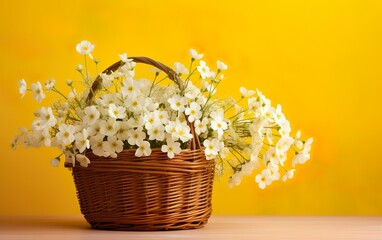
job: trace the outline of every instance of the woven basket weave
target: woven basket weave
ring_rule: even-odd
[[[66,164],[67,168],[71,166],[81,211],[88,222],[93,228],[121,230],[174,230],[200,228],[206,224],[211,214],[211,201],[214,173],[214,161],[207,161],[192,124],[190,124],[191,132],[194,136],[189,148],[183,150],[171,160],[159,149],[153,149],[152,154],[146,157],[136,157],[134,149],[121,151],[116,159],[99,157],[91,153],[85,153],[91,162],[87,168],[76,165]],[[146,57],[133,57],[134,62],[150,64],[162,70],[182,89],[182,83],[173,70],[162,64]],[[88,98],[88,103],[90,104],[101,81],[99,76],[95,81]],[[124,62],[117,62],[103,72],[107,73],[117,70]]]

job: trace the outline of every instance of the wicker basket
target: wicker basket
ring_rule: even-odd
[[[149,157],[134,157],[135,150],[123,150],[116,159],[99,157],[91,153],[86,154],[92,163],[86,168],[77,164],[74,168],[70,163],[65,166],[72,168],[73,175],[81,211],[88,222],[93,228],[121,230],[174,230],[200,228],[206,224],[211,214],[211,201],[214,173],[214,161],[207,161],[192,124],[190,124],[191,130],[194,137],[188,149],[183,150],[172,159],[168,158],[166,153],[162,153],[160,149],[154,149]],[[178,86],[182,88],[182,82],[174,71],[161,63],[145,57],[133,57],[134,62],[150,64],[164,71]],[[95,92],[101,84],[99,76],[94,83],[88,98],[88,104],[92,101]],[[117,62],[103,72],[107,73],[117,70],[124,62]]]

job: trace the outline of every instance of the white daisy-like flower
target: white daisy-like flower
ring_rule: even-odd
[[[218,70],[223,71],[227,69],[228,67],[226,64],[221,61],[218,60],[217,62],[217,66]]]
[[[271,173],[269,169],[264,169],[260,174],[256,175],[256,181],[261,189],[265,189],[266,186],[271,184],[272,180],[271,177]]]
[[[195,132],[199,135],[207,131],[208,118],[203,118],[201,122],[199,119],[194,122],[195,130]]]
[[[104,156],[105,154],[104,148],[103,147],[103,143],[104,135],[100,134],[98,134],[96,135],[91,137],[90,140],[91,149],[93,150],[93,154],[95,154],[97,156]]]
[[[89,149],[90,147],[90,142],[88,138],[88,133],[86,129],[83,129],[82,132],[79,132],[75,134],[75,145],[79,152],[81,153],[85,151],[85,149]]]
[[[56,135],[56,138],[60,141],[65,145],[68,145],[72,143],[75,139],[74,132],[75,134],[75,127],[72,125],[65,124],[61,124],[59,127],[59,131]]]
[[[224,132],[224,130],[226,130],[228,126],[226,122],[219,116],[217,117],[212,119],[211,122],[211,128],[216,131],[218,132],[218,136],[220,137],[223,136]]]
[[[156,124],[158,125],[154,125],[148,130],[149,140],[154,140],[163,141],[165,138],[165,132],[164,134],[165,129],[163,125],[161,124]]]
[[[248,90],[244,87],[240,87],[240,92],[243,98],[247,98],[252,97],[255,93],[255,91],[253,90]]]
[[[188,117],[189,122],[194,122],[196,120],[200,119],[202,115],[201,109],[200,105],[195,102],[191,102],[191,104],[185,110],[185,114],[189,116]]]
[[[115,136],[108,136],[107,141],[104,141],[103,144],[103,149],[106,155],[108,155],[113,158],[116,158],[117,156],[116,152],[117,153],[121,153],[119,152],[123,151],[123,142],[120,140]]]
[[[117,135],[118,139],[122,140],[123,141],[127,140],[129,137],[128,132],[131,128],[128,122],[124,121],[125,122],[118,122],[119,125]]]
[[[169,139],[167,139],[167,145],[162,145],[161,150],[163,152],[167,153],[167,156],[170,158],[174,158],[175,154],[179,154],[181,152],[180,143],[178,142],[174,142],[173,140]]]
[[[205,153],[206,155],[210,155],[217,156],[219,151],[220,145],[220,141],[217,139],[215,138],[210,141],[211,140],[207,140],[209,139],[204,140],[203,145],[205,148]]]
[[[18,82],[19,86],[19,93],[20,93],[23,98],[26,93],[27,89],[27,85],[25,80],[23,79]]]
[[[108,109],[109,116],[115,119],[122,119],[126,117],[126,110],[125,108],[121,106],[117,106],[114,104],[110,104],[109,107],[109,111]]]
[[[51,80],[47,80],[45,83],[45,89],[48,91],[52,90],[55,84],[55,79],[49,79]]]
[[[174,69],[177,74],[189,74],[189,72],[187,68],[181,63],[177,62],[175,62],[174,65]]]
[[[144,133],[142,130],[142,128],[137,128],[136,130],[132,129],[128,131],[128,143],[133,146],[134,145],[136,145],[140,142],[144,142],[143,141],[146,137],[145,131]]]
[[[228,184],[230,188],[231,188],[236,185],[236,186],[241,184],[242,178],[243,178],[243,174],[240,170],[240,172],[237,172],[232,175],[229,180]]]
[[[185,110],[185,106],[187,103],[187,98],[185,97],[183,97],[177,94],[176,94],[172,97],[168,99],[168,103],[170,103],[170,107],[174,110],[176,111],[183,112]]]
[[[97,109],[96,106],[89,106],[84,109],[85,116],[83,118],[83,122],[87,124],[89,126],[93,126],[95,123],[100,117],[100,113]]]
[[[186,142],[193,138],[193,136],[190,132],[190,128],[187,124],[186,122],[177,122],[175,128],[175,133],[173,133],[173,137],[176,139],[180,139],[182,142]]]
[[[101,73],[100,76],[102,80],[102,85],[107,89],[109,89],[113,84],[114,76],[111,74]]]
[[[136,143],[138,147],[135,153],[135,156],[139,157],[143,156],[147,156],[151,155],[152,149],[151,151],[150,144],[148,141],[141,141]]]
[[[82,167],[88,167],[89,163],[90,165],[90,160],[85,155],[81,154],[77,154],[76,156],[76,160],[79,162]]]
[[[202,78],[203,79],[208,78],[210,75],[210,70],[208,66],[207,66],[205,61],[201,60],[200,63],[200,64],[197,68],[197,69],[200,74]]]
[[[39,102],[40,102],[45,98],[45,94],[44,93],[40,82],[36,82],[38,83],[32,83],[31,85],[31,89],[33,93],[33,98],[37,99],[35,100]]]
[[[105,135],[108,136],[112,136],[116,134],[119,129],[118,130],[119,125],[115,119],[111,118],[109,118],[108,121],[102,120],[101,120],[99,125],[100,127],[100,132]]]
[[[202,54],[200,54],[195,50],[191,48],[189,52],[192,59],[192,61],[201,59],[201,57],[202,59],[204,55]]]
[[[76,49],[78,53],[85,55],[89,55],[90,58],[93,59],[93,57],[91,53],[94,49],[95,45],[90,43],[90,42],[86,40],[82,40],[79,44],[76,45]]]
[[[284,181],[284,182],[288,179],[292,179],[294,176],[295,169],[290,169],[292,170],[288,170],[282,177],[282,181]]]

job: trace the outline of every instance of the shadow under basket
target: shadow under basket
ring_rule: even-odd
[[[214,161],[206,160],[203,149],[190,150],[186,149],[172,159],[168,158],[166,153],[162,153],[159,149],[153,149],[151,156],[135,157],[135,150],[123,150],[116,159],[99,157],[91,153],[85,154],[91,161],[88,167],[82,167],[78,164],[73,167],[68,163],[67,168],[71,166],[81,211],[87,221],[93,228],[119,230],[141,230],[145,231],[156,230],[175,230],[200,228],[206,224],[211,214],[211,202],[214,174]]]

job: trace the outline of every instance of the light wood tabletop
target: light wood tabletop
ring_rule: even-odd
[[[382,240],[382,217],[357,217],[337,216],[333,217],[311,216],[239,216],[215,216],[211,217],[208,224],[202,229],[173,231],[133,232],[97,230],[91,229],[81,216],[70,217],[66,216],[33,217],[35,216],[0,216],[0,239],[32,239],[36,239],[43,240],[47,239],[56,240],[64,239],[79,240],[90,239],[94,240],[101,239],[111,240],[116,239],[153,239],[157,240],[166,239],[233,239],[237,240],[246,239],[259,239],[263,240],[274,239],[292,239],[294,240],[305,239],[345,239],[350,240],[355,239]]]

